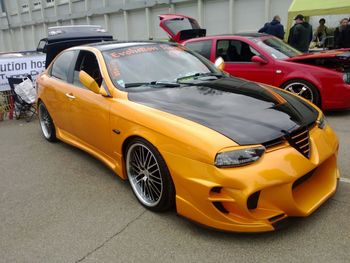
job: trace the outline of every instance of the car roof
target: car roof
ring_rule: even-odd
[[[240,33],[232,34],[228,34],[212,35],[215,36],[238,36],[245,37],[256,38],[264,36],[269,36],[268,34],[262,33],[253,33],[247,32],[244,32]]]
[[[60,42],[68,40],[81,39],[98,38],[102,39],[111,40],[113,39],[113,36],[104,30],[101,26],[79,25],[75,25],[73,26],[65,26],[49,27],[48,31],[48,35],[46,38],[49,44],[52,43]]]
[[[125,48],[129,47],[146,45],[153,44],[167,44],[177,46],[177,43],[175,43],[167,41],[146,41],[142,40],[144,41],[113,41],[94,43],[90,44],[87,46],[93,47],[103,52],[104,51],[106,51],[121,48]]]

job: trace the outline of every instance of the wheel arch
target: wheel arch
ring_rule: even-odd
[[[53,117],[52,118],[51,109],[49,109],[47,105],[42,98],[38,97],[36,104],[38,108],[39,107],[39,103],[43,103],[45,107],[49,113],[53,122],[55,126],[55,128],[56,126],[57,128],[56,123]]]
[[[129,143],[133,140],[139,138],[143,139],[151,143],[148,139],[144,138],[143,136],[137,135],[133,134],[135,135],[131,135],[124,140],[122,144],[122,151],[123,161],[125,161],[124,155],[125,156],[126,154],[126,150]],[[124,168],[125,170],[125,167]]]

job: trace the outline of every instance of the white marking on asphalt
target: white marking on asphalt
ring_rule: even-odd
[[[340,181],[346,183],[350,183],[350,179],[342,177],[339,179]]]

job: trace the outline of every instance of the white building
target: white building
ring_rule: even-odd
[[[158,15],[165,13],[177,13],[195,17],[202,27],[207,29],[207,35],[241,32],[256,32],[265,22],[270,21],[274,14],[278,14],[282,19],[282,24],[286,24],[288,8],[293,0],[156,0],[36,0],[0,0],[0,51],[7,51],[30,50],[35,49],[39,40],[47,35],[47,28],[51,26],[87,24],[101,25],[111,33],[117,40],[156,39],[167,39],[166,35],[159,26]]]

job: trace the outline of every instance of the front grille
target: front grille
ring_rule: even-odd
[[[293,147],[306,157],[310,159],[310,155],[311,149],[310,149],[309,130],[305,127],[302,128],[297,130],[293,132],[288,136],[286,138],[292,147]]]

